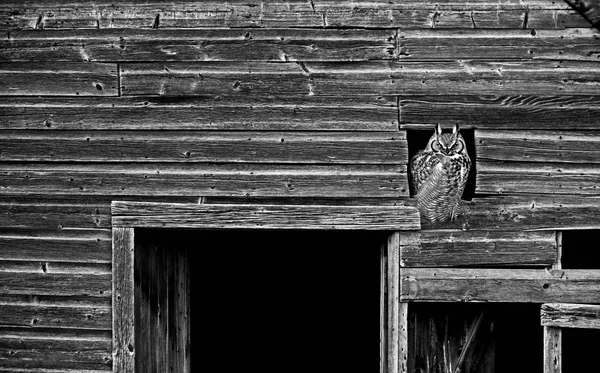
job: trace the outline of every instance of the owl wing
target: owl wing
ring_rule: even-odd
[[[420,151],[412,158],[410,168],[413,189],[416,196],[418,195],[432,175],[436,166],[442,162],[431,152],[422,151]]]

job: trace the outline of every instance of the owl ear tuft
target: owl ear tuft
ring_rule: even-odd
[[[438,123],[436,127],[436,133],[437,135],[441,135],[442,133],[442,129],[439,123]]]
[[[452,133],[455,134],[459,132],[459,128],[458,124],[455,124],[453,127]]]

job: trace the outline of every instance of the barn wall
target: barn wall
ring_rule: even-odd
[[[424,230],[402,244],[412,266],[434,266],[440,243],[471,253],[471,257],[452,256],[456,261],[544,268],[556,259],[554,229],[600,226],[600,215],[592,213],[600,194],[598,119],[600,115],[600,35],[563,1],[537,0],[402,2],[283,1],[179,2],[54,2],[29,0],[0,3],[0,130],[0,371],[38,371],[42,369],[105,371],[111,369],[111,200],[133,200],[202,203],[266,202],[413,205],[408,185],[409,140],[422,130],[458,124],[472,135],[476,175],[467,219],[442,228],[424,225]],[[485,257],[490,248],[524,254],[521,262]],[[520,232],[529,228],[550,229],[543,232]]]

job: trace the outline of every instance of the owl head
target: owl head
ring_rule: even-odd
[[[458,154],[467,154],[466,144],[462,136],[459,131],[458,125],[454,125],[451,133],[443,133],[439,124],[438,124],[434,133],[429,140],[426,149],[431,151],[436,154],[447,156],[450,156]]]

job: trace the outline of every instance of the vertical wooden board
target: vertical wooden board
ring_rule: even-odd
[[[119,228],[113,228],[113,370],[118,372],[131,373],[135,373],[135,312],[134,295],[135,291],[134,284],[134,229],[130,228]]]
[[[380,249],[380,373],[387,373],[387,301],[387,249],[386,245],[382,245]]]
[[[544,358],[543,367],[545,373],[562,373],[562,332],[560,328],[545,326],[543,328]]]
[[[113,63],[104,64],[91,62],[77,63],[66,62],[58,64],[49,62],[15,63],[0,63],[0,95],[7,96],[45,96],[49,95],[60,96],[118,96],[118,86],[117,65]]]
[[[400,340],[405,341],[404,337],[400,338],[400,321],[401,313],[399,293],[400,287],[399,248],[399,232],[394,232],[389,235],[387,243],[388,263],[387,269],[388,281],[388,345],[388,373],[395,373],[400,371],[400,358],[399,354],[400,344]]]

